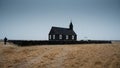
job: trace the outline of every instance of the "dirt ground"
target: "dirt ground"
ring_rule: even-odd
[[[86,44],[64,45],[45,45],[31,46],[23,47],[17,46],[13,44],[8,43],[7,45],[4,45],[3,42],[0,42],[0,68],[120,68],[120,43],[104,44]]]

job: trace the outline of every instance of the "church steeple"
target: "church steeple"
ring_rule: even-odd
[[[71,20],[69,27],[69,29],[73,30],[73,25]]]

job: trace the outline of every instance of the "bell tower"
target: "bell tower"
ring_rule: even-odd
[[[69,27],[70,30],[73,30],[73,25],[71,20]]]

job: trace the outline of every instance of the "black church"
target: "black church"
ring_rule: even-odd
[[[56,27],[52,27],[49,33],[48,38],[50,41],[76,41],[77,39],[77,35],[74,31],[73,29],[73,25],[71,21],[69,27],[69,28]]]

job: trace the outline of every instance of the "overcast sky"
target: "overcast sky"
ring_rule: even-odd
[[[6,36],[9,39],[15,39],[34,40],[47,40],[48,38],[48,34],[52,26],[63,27],[68,28],[70,23],[70,20],[72,20],[74,27],[74,31],[76,32],[78,36],[78,40],[86,39],[99,40],[120,40],[120,0],[0,0],[0,39],[2,39]]]

